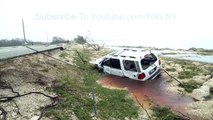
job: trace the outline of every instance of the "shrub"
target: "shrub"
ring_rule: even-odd
[[[161,107],[157,106],[159,107],[155,107],[152,109],[154,113],[153,114],[154,118],[155,116],[155,120],[180,120],[181,118],[181,117],[172,112],[170,108],[165,107]]]
[[[197,75],[197,72],[195,71],[181,71],[180,73],[179,71],[178,78],[181,79],[191,78],[196,75]]]
[[[177,70],[174,68],[166,68],[166,72],[167,71],[175,72]]]
[[[209,95],[205,96],[204,97],[205,100],[211,100],[213,97],[213,87],[210,87],[209,90]]]
[[[210,95],[213,95],[213,87],[210,87],[209,89]]]
[[[185,91],[190,93],[195,89],[199,88],[201,85],[202,84],[195,82],[197,81],[191,80],[187,82],[182,82],[184,83],[178,85],[183,88],[184,88]]]
[[[64,58],[68,56],[68,53],[64,52],[63,52],[58,56]]]

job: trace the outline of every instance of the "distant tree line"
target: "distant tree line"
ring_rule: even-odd
[[[71,41],[67,40],[66,40],[63,38],[55,36],[56,37],[53,37],[51,44],[65,43],[69,43]]]
[[[87,43],[86,39],[82,36],[78,35],[75,39],[74,37],[74,40],[67,40],[61,37],[56,36],[54,37],[53,38],[51,44],[65,43],[74,42],[79,44],[83,44]]]
[[[4,39],[0,39],[0,47],[13,46],[21,46],[26,44],[29,45],[47,44],[52,44],[67,43],[75,43],[80,44],[84,45],[82,44],[87,44],[93,47],[98,50],[102,47],[100,46],[93,41],[95,40],[90,40],[90,42],[88,42],[86,38],[80,35],[76,35],[78,36],[72,40],[68,40],[61,37],[55,36],[53,37],[52,42],[48,43],[42,42],[34,42],[30,40],[25,41],[25,40],[20,38],[10,39],[12,40]]]
[[[87,43],[86,39],[82,36],[78,35],[75,39],[74,37],[74,42],[79,44],[83,44]]]
[[[187,49],[190,51],[201,52],[213,52],[213,49],[209,49],[199,48],[192,47],[192,48]]]
[[[21,46],[26,44],[29,45],[39,45],[46,44],[48,43],[40,42],[32,42],[31,40],[27,40],[25,41],[24,39],[18,38],[14,38],[16,39],[7,40],[9,39],[0,39],[0,47],[15,46]]]
[[[5,39],[1,39],[0,42],[0,47],[13,46],[19,46],[25,44],[25,41],[24,40],[19,38],[17,38],[9,40]]]
[[[59,37],[53,37],[52,41],[51,43],[41,42],[34,42],[30,40],[25,41],[24,39],[18,38],[7,40],[9,39],[0,39],[0,47],[15,46],[21,46],[26,44],[29,45],[37,45],[52,44],[65,43],[69,43],[69,40],[64,40],[63,38]]]

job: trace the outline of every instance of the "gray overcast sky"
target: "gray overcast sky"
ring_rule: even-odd
[[[16,38],[23,38],[21,20],[23,18],[25,22],[26,35],[27,39],[30,39],[34,41],[47,41],[47,33],[50,42],[53,36],[59,36],[68,39],[72,39],[78,35],[87,35],[100,43],[120,45],[135,45],[148,46],[163,47],[178,48],[201,47],[211,49],[213,49],[213,9],[212,5],[213,1],[209,0],[125,0],[127,1],[121,0],[0,0],[0,39],[7,38],[7,39]]]

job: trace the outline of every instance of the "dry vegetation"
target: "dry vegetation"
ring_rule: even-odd
[[[188,107],[189,111],[189,113],[200,116],[207,119],[213,119],[213,99],[212,95],[213,79],[213,64],[211,64],[196,62],[191,61],[174,59],[170,58],[162,58],[163,62],[163,66],[166,71],[170,74],[179,80],[183,84],[179,84],[178,82],[172,80],[168,81],[169,85],[169,89],[167,90],[174,92],[184,95],[186,95],[190,96],[194,98],[199,101],[193,103]]]

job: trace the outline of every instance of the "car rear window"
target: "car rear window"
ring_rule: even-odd
[[[124,60],[123,61],[124,69],[127,71],[137,72],[137,68],[135,62],[136,61]]]
[[[157,61],[157,57],[152,53],[150,54],[146,54],[142,60],[141,58],[141,65],[143,70],[147,69],[148,67]]]

